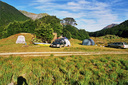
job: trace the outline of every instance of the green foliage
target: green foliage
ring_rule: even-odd
[[[55,56],[51,57],[34,57],[14,57],[12,56],[8,57],[4,57],[0,58],[0,61],[2,61],[0,68],[0,84],[8,85],[9,83],[13,82],[17,85],[17,78],[20,76],[26,79],[26,83],[29,85],[72,85],[118,85],[116,84],[123,85],[127,85],[128,77],[128,71],[124,68],[120,68],[123,66],[128,64],[128,61],[126,60],[122,60],[122,58],[126,58],[127,60],[127,55],[121,56],[120,58],[120,55],[107,55],[109,56],[103,55],[97,55],[93,56],[83,56],[59,57]],[[112,67],[111,63],[113,63],[118,64],[119,62],[123,63],[121,65],[116,67]],[[105,63],[104,60],[108,60],[110,61],[106,63]],[[110,59],[108,59],[108,56],[112,58]],[[89,62],[84,62],[87,61]]]
[[[3,33],[2,34],[2,38],[5,38],[11,35],[23,32],[28,33],[34,33],[35,27],[36,27],[36,23],[34,23],[34,21],[30,19],[31,20],[27,20],[24,22],[15,21],[8,24],[4,29]]]
[[[77,24],[74,18],[66,17],[68,18],[65,18],[60,22],[64,25],[73,25],[71,26],[77,25]]]
[[[69,39],[71,39],[71,34],[68,30],[64,29],[63,36],[64,36]]]
[[[93,32],[89,32],[89,35],[95,37],[97,37],[106,35],[110,34],[108,35],[116,35],[122,37],[128,37],[127,32],[128,34],[128,20],[125,21],[118,25],[114,27],[107,29],[103,29],[99,31]]]
[[[53,38],[53,29],[50,24],[43,24],[45,23],[42,24],[37,28],[35,30],[36,37],[40,39],[44,42],[51,42],[51,41]]]
[[[62,33],[63,28],[62,25],[60,23],[60,19],[59,19],[55,16],[46,16],[40,19],[41,20],[36,20],[36,22],[37,22],[43,23],[50,24],[54,31],[55,33],[56,31],[58,38]]]
[[[72,38],[82,40],[90,38],[89,37],[88,33],[84,30],[80,29],[80,30],[75,27],[70,25],[66,25],[65,27],[64,25],[64,30],[63,34],[65,38],[66,36],[69,37],[70,40],[70,36]],[[70,32],[70,33],[69,34],[69,32]]]
[[[15,8],[12,6],[7,4],[7,3],[0,1],[0,32],[4,30],[1,30],[6,26],[4,25],[10,24],[8,23],[15,21],[13,20],[20,21],[24,21],[28,19],[30,19],[24,15]]]

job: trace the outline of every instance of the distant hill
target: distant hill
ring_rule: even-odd
[[[112,28],[113,27],[119,25],[117,24],[111,24],[103,28],[104,29]]]
[[[127,37],[128,39],[128,20],[125,21],[120,24],[113,27],[109,29],[103,29],[99,31],[93,32],[89,32],[89,35],[95,37],[103,36],[106,35],[110,34],[111,35],[116,35],[122,37]]]
[[[21,12],[26,16],[34,20],[39,19],[43,17],[49,15],[47,13],[43,13],[37,14],[25,11],[21,10],[18,10]]]
[[[17,21],[24,21],[28,19],[31,19],[29,18],[22,14],[22,13],[12,6],[4,2],[0,1],[0,27],[4,26],[2,25],[6,25],[10,22]]]

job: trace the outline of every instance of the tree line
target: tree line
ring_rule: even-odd
[[[114,27],[106,29],[103,29],[99,31],[93,32],[89,32],[89,35],[95,37],[103,36],[106,35],[110,34],[111,35],[118,35],[116,36],[127,38],[128,36],[128,20],[127,20],[122,23]]]
[[[24,32],[25,33],[30,33],[35,34],[37,38],[40,38],[44,43],[45,41],[49,42],[53,39],[54,35],[53,37],[53,32],[56,32],[58,37],[62,35],[65,37],[69,38],[67,39],[73,38],[81,40],[88,38],[89,38],[89,34],[84,30],[80,30],[73,25],[76,25],[76,22],[73,21],[64,21],[66,19],[65,17],[63,20],[60,20],[60,19],[55,16],[51,16],[49,15],[44,17],[43,17],[34,21],[30,19],[25,21],[17,21],[11,22],[5,27],[3,31],[0,32],[0,38],[5,38],[11,35]],[[63,21],[65,22],[63,22],[63,23],[62,25],[62,21]]]

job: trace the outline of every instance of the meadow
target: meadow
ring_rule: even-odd
[[[13,57],[14,56],[6,57],[0,57],[0,85],[6,85],[12,82],[15,84],[13,85],[27,85],[25,84],[32,85],[127,85],[128,83],[128,55],[100,55],[80,56],[73,56],[75,55],[62,57],[61,56],[57,57],[53,55],[52,55],[48,57],[43,56],[41,57],[19,57],[21,56]],[[18,81],[22,81],[23,82],[18,82]]]
[[[89,55],[84,55],[78,56],[74,55],[68,56],[54,56],[54,54],[49,55],[51,56],[46,56],[26,57],[16,56],[10,55],[9,57],[1,56],[0,57],[0,85],[7,85],[10,83],[14,83],[14,85],[128,85],[128,55],[126,54],[111,54],[93,55],[95,54]],[[13,35],[7,38],[3,39],[0,40],[0,53],[9,52],[105,52],[128,52],[128,49],[122,49],[103,47],[108,43],[112,42],[123,41],[127,42],[128,40],[127,38],[113,37],[98,37],[100,38],[90,37],[95,41],[96,45],[94,46],[85,46],[81,45],[82,41],[75,39],[70,39],[71,45],[71,47],[57,48],[46,47],[42,47],[37,45],[33,45],[31,41],[34,36],[32,34],[26,33],[18,33],[20,34]],[[26,39],[27,45],[23,44],[15,44],[18,35],[24,35]]]

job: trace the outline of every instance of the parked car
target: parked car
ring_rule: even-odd
[[[51,45],[51,47],[55,47],[62,48],[60,47],[70,46],[70,41],[66,38],[59,38],[61,39],[56,39]]]
[[[54,41],[53,42],[51,45],[51,47],[59,47],[60,48],[65,46],[66,42],[65,43],[64,38],[59,38],[61,39],[57,39]]]
[[[109,43],[108,46],[109,47],[122,48],[128,48],[128,44],[125,42],[116,42],[112,43]]]

